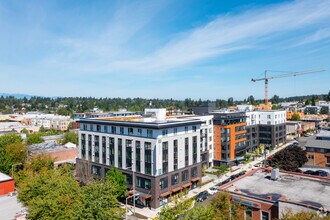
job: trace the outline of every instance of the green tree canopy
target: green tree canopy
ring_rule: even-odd
[[[301,119],[300,120],[300,115],[296,113],[294,113],[291,118],[291,120],[296,121],[300,121]]]
[[[115,192],[117,197],[120,198],[124,197],[127,195],[126,180],[126,176],[120,172],[117,168],[113,167],[112,166],[106,174],[105,182],[113,185],[116,186],[116,190]]]
[[[0,172],[3,172],[10,175],[10,171],[13,164],[18,163],[23,163],[25,158],[22,159],[21,154],[27,155],[26,154],[26,148],[24,144],[22,142],[23,140],[20,135],[14,134],[7,134],[0,136]]]
[[[37,133],[29,135],[28,139],[27,140],[27,144],[31,145],[32,144],[38,144],[44,142],[44,139],[42,138],[40,133]]]
[[[78,144],[78,134],[74,132],[69,131],[65,133],[63,139],[62,144],[65,144],[69,142],[76,144]]]
[[[329,107],[327,107],[323,106],[322,108],[321,106],[320,113],[321,114],[329,114]]]

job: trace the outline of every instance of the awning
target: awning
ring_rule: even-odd
[[[139,197],[145,199],[151,198],[152,196],[152,195],[145,193],[136,191],[136,195],[137,193]]]
[[[191,186],[193,184],[190,182],[181,186],[184,188],[186,188]]]
[[[201,178],[202,177],[198,177],[193,179],[192,178],[191,182],[196,182],[200,180]]]
[[[160,197],[165,197],[171,194],[170,193],[169,191],[164,193],[163,193],[158,196]]]
[[[183,188],[181,187],[177,187],[179,188],[172,189],[171,192],[174,193],[181,190]]]

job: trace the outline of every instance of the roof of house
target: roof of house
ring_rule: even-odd
[[[5,174],[0,172],[0,182],[7,181],[7,180],[11,180],[13,178]]]
[[[270,175],[260,169],[254,173],[232,182],[225,190],[241,195],[255,197],[262,199],[270,199],[267,197],[271,196],[271,201],[277,202],[283,195],[286,201],[294,203],[299,203],[308,206],[310,205],[318,208],[322,207],[328,210],[330,209],[330,180],[322,180],[315,177],[308,177],[280,172],[280,178],[275,181],[270,179]]]

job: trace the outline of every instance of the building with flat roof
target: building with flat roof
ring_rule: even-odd
[[[272,147],[273,148],[281,144],[286,143],[286,111],[282,110],[265,110],[261,111],[249,111],[245,112],[246,114],[246,124],[247,122],[246,131],[247,129],[246,135],[247,141],[246,139],[247,151],[253,150],[261,144],[264,144]]]
[[[306,150],[307,154],[306,155],[309,161],[305,164],[309,166],[324,167],[330,167],[330,131],[322,130],[319,134],[309,137],[305,145]]]
[[[13,178],[5,174],[0,172],[0,196],[8,194],[15,191],[15,187],[14,186],[15,182]]]
[[[209,113],[214,116],[213,120],[214,130],[214,165],[218,166],[222,164],[232,165],[238,158],[244,155],[246,146],[246,135],[245,137],[246,131],[245,127],[246,125],[246,116],[244,112],[230,111],[216,111]]]
[[[122,173],[126,175],[127,185],[128,189],[133,189],[133,182],[135,182],[135,187],[141,201],[146,206],[156,209],[170,200],[170,196],[179,192],[184,188],[188,189],[196,187],[202,175],[202,156],[212,145],[205,141],[204,138],[213,139],[212,132],[207,131],[208,135],[204,137],[205,133],[205,129],[209,129],[212,124],[210,116],[166,116],[166,109],[146,109],[144,116],[128,116],[104,118],[86,119],[79,120],[80,125],[79,138],[79,156],[77,162],[76,169],[78,177],[83,181],[91,177],[100,179],[104,178],[107,171],[113,166],[119,169]],[[206,158],[206,164],[210,159]]]
[[[276,180],[272,180],[271,174],[266,172],[262,169],[254,170],[239,178],[220,187],[220,189],[229,192],[233,202],[239,203],[246,207],[245,215],[257,220],[264,219],[262,220],[279,219],[283,213],[290,209],[294,212],[307,211],[316,211],[321,215],[328,215],[330,208],[330,179],[303,174],[287,172],[279,172],[279,176]]]

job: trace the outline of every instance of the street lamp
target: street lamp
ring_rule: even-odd
[[[18,164],[13,164],[12,167],[12,176],[13,178],[14,167],[20,165],[24,165],[21,163],[16,163]]]
[[[133,186],[133,195],[126,198],[126,210],[125,219],[127,219],[127,200],[132,197],[134,197],[133,200],[134,214],[136,213],[135,210],[135,196],[139,194],[135,194],[135,170],[134,172],[133,167],[126,167],[126,169],[130,169],[132,170]]]

